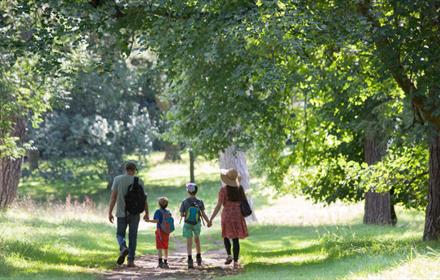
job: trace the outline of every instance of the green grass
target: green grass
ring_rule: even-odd
[[[110,193],[106,188],[106,183],[88,178],[79,183],[67,184],[61,181],[47,182],[40,178],[28,177],[19,187],[20,201],[6,212],[0,213],[0,279],[35,279],[58,279],[62,278],[75,279],[95,279],[97,273],[114,267],[117,250],[115,235],[115,226],[107,222],[107,205]],[[139,175],[144,179],[149,198],[151,212],[157,208],[156,202],[158,197],[166,195],[170,200],[170,209],[176,213],[181,201],[187,196],[185,189],[187,166],[186,162],[174,163],[164,163],[160,160],[163,154],[153,154],[148,170],[141,170]],[[215,204],[218,187],[217,171],[215,163],[200,160],[196,165],[197,170],[196,174],[200,188],[200,197],[210,209]],[[155,250],[153,225],[142,223],[138,240],[138,254],[153,253]],[[93,200],[93,205],[84,202],[86,196]],[[67,199],[69,193],[71,198]]]
[[[252,234],[250,238],[243,242],[242,250],[246,273],[238,277],[230,277],[234,279],[266,279],[276,274],[277,279],[353,279],[366,278],[370,275],[394,269],[419,257],[426,257],[429,253],[440,249],[438,244],[427,244],[420,241],[420,228],[408,225],[397,228],[370,226],[358,224],[344,226],[272,226],[270,231],[267,226],[256,226],[252,228]],[[434,257],[429,260],[439,265],[440,258]],[[398,273],[389,278],[396,279],[401,279]],[[425,277],[430,276],[429,271],[425,271]],[[430,246],[436,249],[430,250],[426,246]]]
[[[440,246],[438,242],[421,242],[423,229],[423,213],[398,209],[399,221],[397,227],[369,226],[361,224],[363,208],[361,204],[348,205],[338,204],[328,207],[312,204],[304,199],[287,196],[275,199],[271,190],[264,187],[258,180],[253,180],[253,186],[259,186],[253,195],[257,205],[258,224],[249,225],[250,237],[241,243],[241,260],[245,269],[241,275],[226,277],[230,279],[339,279],[440,279]],[[80,184],[64,185],[60,183],[47,183],[37,178],[30,177],[20,185],[21,200],[9,210],[0,214],[0,279],[95,279],[100,272],[113,268],[117,251],[115,236],[115,226],[107,222],[106,210],[109,193],[104,183],[91,179],[84,180]],[[141,171],[140,175],[146,182],[151,211],[156,208],[155,202],[158,197],[165,195],[170,198],[170,209],[176,214],[180,201],[186,197],[184,185],[187,180],[187,161],[179,163],[161,163],[162,154],[154,154],[150,159],[149,168]],[[216,202],[219,183],[216,163],[198,160],[196,177],[200,187],[200,198],[204,200],[209,213]],[[203,228],[202,243],[204,250],[222,248],[222,241],[220,237],[219,217],[211,229]],[[154,253],[153,225],[142,223],[138,244],[138,254]],[[92,197],[94,204],[83,203],[85,196]],[[70,204],[65,202],[69,192],[73,198]],[[181,239],[179,228],[173,237]]]

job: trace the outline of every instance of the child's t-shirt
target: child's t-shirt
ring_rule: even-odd
[[[198,208],[202,211],[206,210],[205,209],[203,201],[198,199],[195,197],[188,197],[188,198],[182,201],[180,209],[181,216],[184,216],[188,209],[195,204],[197,204]]]

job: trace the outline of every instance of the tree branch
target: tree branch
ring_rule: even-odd
[[[400,52],[393,47],[390,38],[386,36],[378,36],[373,37],[377,49],[381,60],[387,67],[393,77],[399,86],[411,100],[414,109],[417,113],[422,115],[424,119],[433,125],[440,131],[440,117],[434,116],[432,110],[426,109],[426,98],[420,95],[416,96],[417,88],[411,79],[406,74],[400,58]],[[371,13],[371,0],[365,0],[358,3],[358,11],[365,17],[374,29],[380,30],[381,26],[379,22]]]

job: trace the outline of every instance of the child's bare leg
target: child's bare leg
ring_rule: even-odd
[[[195,236],[194,239],[196,246],[196,250],[197,254],[200,254],[201,252],[200,240],[199,236]]]
[[[161,258],[162,258],[162,249],[158,249],[158,257]]]
[[[187,238],[187,252],[188,256],[192,255],[192,238]]]
[[[168,259],[168,249],[164,249],[164,259]]]

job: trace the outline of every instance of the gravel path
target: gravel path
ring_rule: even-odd
[[[186,245],[174,238],[175,243],[174,250],[170,250],[170,255],[168,261],[170,268],[168,269],[162,269],[158,268],[157,255],[145,255],[138,258],[135,260],[136,268],[129,268],[124,265],[116,267],[113,271],[105,272],[100,279],[109,280],[120,280],[155,279],[213,279],[224,276],[236,274],[241,271],[232,269],[232,265],[225,265],[225,252],[221,250],[202,252],[203,263],[202,267],[196,267],[196,269],[188,270],[187,265]]]

